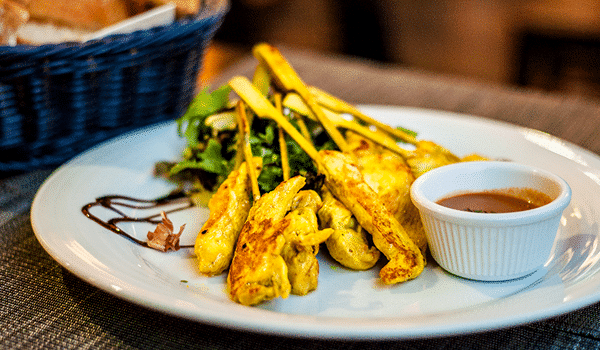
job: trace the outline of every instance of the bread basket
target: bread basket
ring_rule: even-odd
[[[196,16],[178,20],[171,24],[125,34],[120,34],[81,43],[70,42],[37,46],[0,46],[0,172],[29,170],[55,167],[77,154],[104,140],[137,128],[162,121],[175,119],[184,113],[195,92],[197,76],[200,70],[204,53],[229,8],[228,0],[203,0],[201,9]]]

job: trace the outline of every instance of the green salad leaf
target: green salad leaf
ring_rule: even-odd
[[[218,128],[208,122],[211,116],[219,116],[227,111],[233,111],[232,104],[229,100],[231,89],[227,84],[211,92],[207,88],[196,96],[183,116],[177,119],[178,134],[186,139],[187,145],[183,153],[183,159],[176,163],[171,164],[166,176],[172,180],[191,179],[193,183],[202,185],[203,190],[213,191],[223,181],[234,167],[237,149],[237,128]],[[266,192],[273,190],[283,179],[282,163],[277,124],[270,120],[261,119],[254,116],[249,139],[253,156],[261,156],[263,163],[263,168],[258,178],[260,190]],[[316,169],[311,159],[292,138],[286,137],[286,144],[292,176],[298,174],[316,173]],[[333,149],[335,145],[326,137],[320,137],[327,141],[321,145],[317,141],[321,135],[315,131],[315,145],[318,149],[325,148]]]
[[[224,85],[211,92],[206,88],[195,97],[182,117],[177,119],[178,134],[186,139],[187,145],[183,152],[183,160],[165,165],[168,170],[160,172],[172,181],[193,183],[200,191],[215,191],[233,169],[239,157],[235,157],[238,150],[238,131],[235,123],[234,104],[228,99],[232,90],[228,85]],[[248,117],[252,119],[249,140],[253,156],[261,156],[263,167],[258,179],[260,190],[264,193],[272,190],[283,181],[282,159],[278,133],[278,125],[272,120],[258,118],[249,110]],[[296,142],[286,135],[285,141],[290,169],[290,176],[301,175],[310,177],[317,174],[317,170],[312,160]],[[327,149],[336,150],[337,146],[318,122],[308,119],[304,121],[311,135],[311,141],[318,150]],[[293,115],[301,112],[288,110],[289,121],[300,131],[298,123]],[[164,161],[160,166],[165,167]],[[402,128],[406,132],[413,132]]]
[[[229,100],[229,96],[231,89],[228,85],[224,85],[209,94],[208,87],[196,96],[192,101],[183,116],[177,119],[178,131],[179,134],[186,137],[189,146],[194,146],[203,140],[200,136],[210,135],[212,127],[206,124],[206,119],[210,116],[227,107]]]

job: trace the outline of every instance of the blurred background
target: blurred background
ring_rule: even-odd
[[[600,0],[231,0],[231,9],[217,35],[206,59],[205,68],[200,78],[203,85],[209,85],[212,77],[240,57],[249,52],[253,44],[263,41],[276,45],[316,50],[327,53],[352,55],[379,62],[404,65],[409,68],[505,85],[521,86],[546,91],[555,91],[585,98],[600,99]]]

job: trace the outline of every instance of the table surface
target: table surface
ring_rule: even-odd
[[[561,348],[600,348],[600,303],[564,315],[516,327],[482,333],[433,338],[378,341],[349,341],[291,338],[240,331],[203,324],[165,315],[124,301],[90,285],[63,268],[46,253],[35,238],[29,217],[31,202],[39,186],[51,173],[51,169],[41,169],[23,174],[0,174],[0,295],[0,349],[66,348],[181,349],[197,348],[202,349],[353,349],[466,348],[480,349],[503,348],[536,349]],[[600,155],[600,104],[593,101],[467,81],[456,78],[431,75],[396,66],[382,65],[353,58],[329,56],[310,52],[282,48],[282,52],[305,81],[352,103],[406,106],[457,112],[503,121],[540,130],[577,144]],[[253,57],[244,57],[212,82],[215,88],[236,74],[250,77],[257,64]]]

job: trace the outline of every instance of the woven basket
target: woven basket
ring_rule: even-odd
[[[66,43],[38,46],[0,46],[0,172],[29,170],[54,167],[97,143],[130,130],[165,120],[173,120],[184,113],[195,92],[196,82],[204,52],[229,9],[227,0],[205,1],[205,6],[196,17],[179,20],[173,24],[81,43]]]

